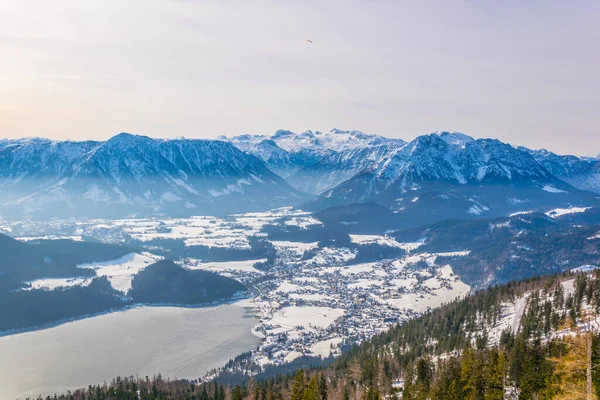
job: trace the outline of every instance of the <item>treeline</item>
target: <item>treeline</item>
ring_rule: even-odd
[[[109,311],[139,303],[150,304],[174,304],[197,305],[228,299],[237,292],[245,290],[245,286],[237,281],[209,271],[185,269],[169,260],[162,260],[147,267],[138,273],[132,281],[132,287],[127,294],[115,290],[106,277],[95,277],[88,286],[59,287],[53,290],[38,289],[28,290],[0,290],[0,332],[33,328],[66,320]]]
[[[95,314],[122,307],[126,304],[123,298],[123,294],[113,289],[106,277],[98,277],[93,279],[88,286],[76,286],[46,290],[38,289],[26,291],[0,291],[0,332],[13,330],[30,328],[58,322],[62,320]]]
[[[539,338],[528,341],[523,333],[518,336],[491,348],[465,348],[460,355],[434,361],[427,357],[420,358],[407,368],[402,390],[392,388],[391,395],[395,397],[401,392],[404,400],[437,399],[467,399],[502,400],[507,398],[520,399],[587,399],[586,391],[587,341],[586,336],[582,334],[542,342]],[[596,366],[600,360],[600,339],[596,334],[593,338],[591,364]],[[592,372],[592,391],[597,399],[600,394],[600,374],[596,371]]]
[[[109,383],[98,385],[91,385],[84,389],[80,389],[63,394],[36,398],[40,400],[185,400],[220,400],[231,399],[231,390],[220,385],[210,384],[198,385],[186,380],[173,380],[165,379],[159,374],[158,376],[141,378],[137,377],[117,377]]]
[[[276,251],[273,245],[268,241],[258,236],[248,237],[250,248],[223,247],[219,247],[203,245],[195,245],[187,246],[184,239],[176,239],[158,238],[144,242],[137,240],[129,240],[128,245],[134,247],[147,250],[167,258],[176,260],[188,258],[195,258],[205,262],[222,262],[235,261],[256,260],[265,258],[272,259],[276,257]]]
[[[116,245],[93,242],[81,242],[69,240],[44,240],[28,242],[21,242],[0,233],[0,278],[6,282],[21,282],[44,278],[69,277],[81,276],[92,277],[96,274],[93,270],[76,268],[78,264],[106,261],[119,258],[131,252],[130,248]]]

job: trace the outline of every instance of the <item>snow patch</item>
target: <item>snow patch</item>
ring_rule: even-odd
[[[130,253],[118,259],[103,262],[89,263],[77,265],[78,268],[82,268],[95,269],[97,276],[106,276],[114,289],[126,293],[131,287],[131,283],[135,275],[140,271],[159,260],[160,257],[147,253]]]
[[[591,208],[592,207],[571,207],[567,208],[559,208],[552,210],[549,211],[545,213],[548,216],[554,218],[566,215],[578,213],[582,213]]]
[[[546,185],[542,187],[542,190],[551,193],[567,193],[566,191],[558,189],[551,185]]]

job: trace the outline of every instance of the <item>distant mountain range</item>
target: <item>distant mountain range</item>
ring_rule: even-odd
[[[163,215],[179,216],[253,211],[288,205],[317,210],[370,202],[384,206],[407,224],[426,223],[450,217],[474,218],[480,216],[491,217],[524,210],[597,204],[600,191],[600,159],[558,155],[544,150],[533,150],[509,145],[493,139],[475,139],[456,132],[441,132],[420,136],[410,142],[360,132],[334,129],[327,133],[309,131],[298,134],[281,130],[272,135],[244,135],[216,140],[158,139],[122,133],[106,141],[64,142],[41,139],[0,140],[0,214],[4,217],[20,216],[55,217],[77,216],[102,217]]]
[[[293,186],[299,190],[315,195],[334,187],[372,165],[376,162],[390,155],[394,151],[406,143],[400,139],[390,139],[380,136],[367,134],[357,131],[345,131],[334,129],[327,133],[307,131],[299,134],[279,129],[273,136],[259,135],[243,135],[230,138],[223,137],[219,139],[228,141],[240,149],[258,157],[266,163],[272,171],[283,177]]]
[[[93,216],[98,217],[154,214],[185,215],[257,210],[296,203],[303,199],[302,194],[288,185],[284,180],[269,170],[264,162],[223,141],[197,140],[162,140],[122,133],[104,142],[58,142],[40,139],[5,140],[0,142],[0,201],[3,215]]]
[[[359,203],[372,202],[384,205],[399,214],[401,222],[407,225],[428,223],[448,218],[463,218],[480,216],[493,217],[523,210],[535,210],[553,207],[593,204],[597,203],[597,195],[578,189],[555,176],[529,153],[494,139],[475,139],[459,133],[441,132],[418,137],[349,179],[321,194],[309,205],[309,209],[320,210],[330,207]]]

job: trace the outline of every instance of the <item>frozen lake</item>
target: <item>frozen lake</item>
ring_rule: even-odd
[[[245,301],[204,308],[153,307],[137,308],[76,321],[48,329],[9,336],[0,338],[0,399],[10,399],[43,396],[109,381],[118,375],[122,376],[137,375],[141,377],[161,373],[164,377],[177,378],[198,378],[213,368],[224,364],[231,358],[255,347],[261,340],[251,333],[251,329],[258,321]]]

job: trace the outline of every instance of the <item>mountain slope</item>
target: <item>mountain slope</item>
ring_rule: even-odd
[[[375,202],[389,207],[397,212],[407,226],[432,222],[452,217],[499,216],[515,211],[593,203],[597,201],[591,193],[583,192],[557,178],[541,165],[528,153],[493,139],[475,139],[459,133],[443,132],[419,137],[396,150],[391,156],[383,158],[376,164],[319,196],[309,207],[314,210],[321,210],[328,207],[354,203]]]
[[[448,220],[421,227],[402,230],[390,234],[399,242],[414,242],[419,240],[423,243],[419,250],[421,252],[436,253],[466,250],[470,253],[462,257],[447,261],[463,281],[476,288],[484,288],[491,284],[500,284],[511,280],[562,272],[588,264],[600,265],[600,226],[597,222],[594,210],[583,213],[575,225],[569,215],[551,217],[552,214],[531,213],[488,219],[483,218],[472,220]]]
[[[544,150],[531,150],[523,147],[519,147],[520,150],[526,151],[532,155],[536,160],[555,176],[561,179],[579,189],[597,193],[600,193],[600,158],[579,157],[570,155],[560,155]]]
[[[101,217],[156,214],[183,215],[230,212],[261,209],[297,203],[303,195],[292,188],[282,179],[270,171],[262,161],[251,155],[243,153],[229,143],[205,140],[160,140],[122,133],[104,142],[69,143],[37,140],[31,141],[5,142],[1,144],[4,165],[2,187],[8,189],[0,195],[3,215],[70,216],[97,216]],[[38,159],[30,157],[32,153],[42,154]],[[245,197],[243,202],[238,201],[241,194]]]

